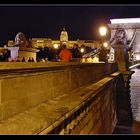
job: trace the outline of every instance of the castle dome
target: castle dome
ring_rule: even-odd
[[[66,30],[65,29],[64,27],[63,30],[61,32],[60,37],[60,41],[64,41],[67,42],[68,40],[68,34]]]

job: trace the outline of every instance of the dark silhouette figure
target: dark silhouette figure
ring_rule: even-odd
[[[32,60],[29,56],[28,62],[32,62]]]
[[[71,51],[72,51],[72,57],[75,58],[81,58],[82,56],[80,51],[78,47],[79,47],[78,44],[74,44],[74,45]]]
[[[81,57],[82,59],[82,55],[79,49],[79,48],[78,44],[74,44],[74,45],[71,51],[72,53],[72,60],[75,61],[79,61],[80,59]]]
[[[33,63],[34,61],[33,56],[31,60]]]
[[[22,62],[25,62],[25,57],[23,57],[22,60]]]
[[[55,51],[50,47],[46,47],[44,48],[44,52],[45,56],[44,59],[47,58],[48,58],[48,61],[53,61],[55,58]]]
[[[0,52],[0,62],[3,62],[4,60],[4,56],[2,52]]]
[[[8,62],[8,60],[10,57],[10,50],[5,50],[5,53],[3,55],[4,57],[4,61]]]

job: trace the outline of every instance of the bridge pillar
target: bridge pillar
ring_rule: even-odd
[[[115,60],[118,64],[118,69],[121,71],[128,71],[129,70],[129,66],[127,65],[129,64],[128,61],[128,55],[127,50],[125,46],[121,44],[116,44],[114,45],[113,46],[113,47],[115,51],[114,50],[115,54],[114,55],[115,59],[114,57]]]
[[[129,70],[128,55],[126,46],[123,44],[122,44],[116,43],[118,44],[114,44],[113,47],[115,51],[114,55],[115,59],[115,60],[118,64],[118,68],[122,73],[122,75],[116,80],[118,80],[116,86],[117,86],[116,90],[117,89],[116,93],[117,93],[116,103],[117,109],[118,125],[131,125],[131,123],[133,120],[132,110],[131,106],[130,91],[130,82],[131,76],[134,72]]]
[[[117,114],[118,121],[117,125],[131,125],[131,124],[133,120],[132,110],[131,106],[130,91],[130,83],[131,75],[135,72],[129,71],[124,71],[126,72],[122,72],[122,76],[121,74],[117,80],[116,89],[116,98]]]

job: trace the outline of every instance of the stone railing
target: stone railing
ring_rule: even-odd
[[[116,85],[115,78],[110,75],[117,71],[117,65],[114,63],[61,63],[22,63],[18,62],[16,63],[0,63],[0,107],[0,134],[48,134],[52,133],[59,134],[71,134],[75,133],[79,134],[86,133],[112,133],[113,130],[117,121],[116,114],[115,97],[116,89]]]
[[[38,134],[111,134],[113,131],[115,127],[117,122],[116,105],[116,97],[115,86],[115,82],[114,78],[110,77],[107,77],[92,85],[85,87],[80,91],[84,91],[85,93],[81,94],[81,96],[85,96],[83,100],[79,100],[78,96],[76,96],[77,101],[77,105],[73,109],[69,107],[70,110],[61,118],[47,128],[45,129],[41,132]],[[67,106],[69,105],[64,105]]]

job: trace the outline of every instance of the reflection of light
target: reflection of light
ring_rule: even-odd
[[[139,64],[135,64],[135,65],[129,67],[129,69],[131,69],[140,65],[140,62]]]
[[[86,62],[86,58],[82,58],[82,61],[83,63]]]
[[[37,40],[37,43],[43,43],[45,41],[43,40]]]
[[[113,19],[109,20],[111,21],[111,24],[124,23],[140,23],[140,18],[125,18],[121,19]]]
[[[95,56],[92,61],[95,62],[99,62],[99,58],[96,56]]]
[[[99,31],[101,36],[105,36],[107,32],[107,28],[104,26],[103,26],[99,28]]]
[[[82,53],[85,51],[84,48],[81,48],[80,51]]]
[[[108,45],[107,41],[106,43],[105,41],[103,44],[104,47],[107,47]]]
[[[58,49],[58,44],[54,44],[53,47],[56,49]]]

